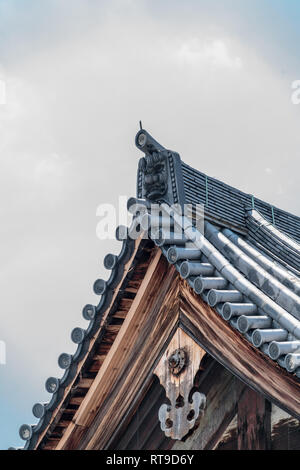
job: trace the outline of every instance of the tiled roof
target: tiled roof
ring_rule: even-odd
[[[188,241],[184,246],[176,244],[176,235],[170,235],[174,240],[163,241],[163,232],[160,233],[160,237],[156,242],[162,249],[169,262],[175,265],[180,274],[201,297],[235,328],[239,330],[255,347],[259,348],[288,371],[300,377],[300,299],[299,295],[300,279],[270,261],[264,254],[250,245],[246,239],[226,228],[220,228],[205,221],[205,236],[198,232],[189,220],[185,220],[180,215],[174,216]]]
[[[166,212],[174,215],[174,227],[182,231],[187,243],[179,246],[175,236],[173,241],[159,242],[169,262],[174,264],[179,272],[188,282],[195,291],[227,321],[257,347],[290,372],[300,377],[300,279],[298,275],[300,271],[300,218],[274,207],[269,204],[206,175],[181,162],[181,167],[175,177],[184,183],[176,186],[184,189],[177,192],[176,198],[182,204],[191,204],[194,208],[200,203],[204,205],[205,225],[204,235],[192,225],[197,217],[197,209],[188,217],[183,217],[166,206]],[[146,159],[161,151],[162,146],[156,147],[156,142],[146,131],[142,130],[137,135],[145,134],[142,145],[136,144],[146,155]],[[172,151],[167,151],[168,159],[172,155]]]
[[[247,239],[263,251],[274,261],[278,262],[298,276],[300,276],[300,244],[287,235],[282,231],[278,230],[277,226],[270,223],[256,210],[247,210],[246,224],[247,230]]]
[[[213,179],[208,179],[201,173],[180,162],[177,156],[168,151],[167,158],[172,189],[169,193],[174,200],[169,201],[164,198],[166,216],[171,216],[173,229],[171,234],[167,234],[160,218],[154,217],[149,207],[149,201],[130,199],[129,208],[136,202],[140,208],[140,215],[134,219],[128,234],[123,226],[117,229],[117,239],[122,240],[125,230],[126,236],[119,255],[108,254],[104,260],[104,266],[112,272],[107,282],[99,278],[94,284],[95,293],[102,296],[98,306],[86,305],[83,310],[83,316],[90,323],[86,329],[75,328],[70,336],[78,346],[74,356],[64,353],[59,356],[59,364],[64,371],[62,378],[48,378],[45,389],[53,395],[49,403],[33,405],[33,415],[40,420],[34,425],[21,425],[20,436],[26,441],[25,449],[33,449],[52,419],[55,411],[64,398],[66,387],[77,381],[79,364],[88,353],[95,336],[101,337],[101,331],[106,329],[101,319],[117,292],[120,299],[124,291],[120,283],[124,275],[124,267],[133,254],[136,244],[130,237],[131,230],[139,223],[146,231],[156,223],[156,232],[150,231],[153,240],[168,260],[201,298],[212,307],[234,328],[240,331],[248,341],[290,373],[300,378],[300,278],[298,274],[300,270],[300,218],[282,211]],[[173,201],[192,203],[204,202],[205,207],[204,235],[197,230],[193,217],[183,217],[170,206]],[[137,197],[142,197],[142,177],[139,169]]]
[[[267,223],[271,224],[282,233],[292,237],[296,242],[300,243],[300,218],[294,215],[276,207],[249,194],[245,193],[214,178],[208,176],[182,162],[182,176],[184,184],[185,198],[185,203],[195,204],[200,203],[204,204],[207,218],[211,217],[215,221],[226,225],[241,232],[247,233],[248,229],[247,220],[248,210],[258,210]]]

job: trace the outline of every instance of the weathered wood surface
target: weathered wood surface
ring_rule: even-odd
[[[287,410],[290,414],[299,419],[300,415],[300,386],[298,380],[277,365],[254,347],[196,295],[179,276],[174,267],[170,266],[158,250],[154,249],[152,260],[148,265],[148,269],[132,302],[128,303],[129,311],[118,333],[116,327],[113,337],[105,350],[105,341],[96,354],[106,356],[103,362],[99,362],[100,371],[95,371],[96,376],[89,388],[88,392],[56,447],[58,449],[98,449],[106,447],[125,418],[151,381],[153,371],[178,324],[204,349],[234,374],[257,391]],[[207,443],[205,448],[212,448],[218,439],[214,437],[212,441]],[[91,380],[83,377],[80,381]]]
[[[206,353],[197,343],[180,328],[178,328],[164,353],[154,371],[160,381],[166,392],[166,397],[170,400],[170,405],[163,404],[159,412],[159,417],[162,429],[167,436],[173,439],[182,439],[194,425],[199,416],[200,411],[205,405],[205,396],[197,391],[189,401],[189,396],[193,386],[195,376],[200,367],[201,361]],[[184,351],[187,363],[178,375],[174,375],[169,365],[169,357],[178,349]],[[190,419],[187,418],[190,414]]]
[[[222,366],[215,361],[213,365],[200,383],[201,391],[206,394],[207,405],[198,427],[185,441],[178,441],[173,445],[172,450],[211,450],[217,445],[228,425],[233,418],[237,411],[237,404],[246,386]]]
[[[180,319],[181,325],[185,331],[190,332],[203,348],[217,360],[243,381],[258,392],[262,394],[296,418],[300,419],[300,385],[299,380],[285,370],[257,349],[217,313],[214,309],[210,307],[198,296],[192,290],[185,281],[181,281],[182,285],[180,292]]]
[[[174,268],[170,267],[159,250],[151,263],[135,299],[117,338],[107,356],[87,395],[59,444],[58,449],[99,449],[103,448],[125,413],[129,405],[136,397],[151,378],[154,367],[175,327],[178,323],[179,312],[178,307],[178,289],[177,274]],[[78,432],[85,428],[84,436],[81,440],[82,433]]]
[[[300,450],[300,440],[299,436],[300,430],[300,422],[292,417],[287,413],[279,408],[275,405],[272,405],[271,418],[271,450]],[[224,433],[218,445],[217,450],[238,450],[238,440],[237,436],[238,432],[237,425],[237,416],[236,416]]]
[[[221,438],[218,444],[215,449],[216,450],[237,450],[237,415],[235,415],[235,416],[226,429]]]
[[[110,450],[135,450],[146,449],[145,444],[147,440],[150,440],[150,445],[152,445],[152,433],[155,432],[155,428],[159,428],[158,413],[159,408],[165,399],[165,392],[158,379],[154,374],[153,379],[149,385],[149,389],[145,390],[145,394],[127,416],[120,426],[119,431],[115,434],[114,438],[108,448]],[[161,441],[163,441],[165,437],[162,431],[159,429],[158,433],[160,436]]]
[[[238,403],[237,424],[237,440],[238,450],[270,450],[271,446],[271,403],[266,400],[264,396],[247,387]]]
[[[300,450],[300,421],[290,417],[279,421],[272,429],[272,435],[271,450]]]

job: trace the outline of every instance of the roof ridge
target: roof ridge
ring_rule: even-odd
[[[206,173],[202,172],[196,168],[193,167],[182,160],[181,159],[182,166],[186,167],[193,171],[209,179],[209,181],[213,181],[221,185],[226,187],[227,189],[239,194],[242,196],[247,196],[251,198],[254,197],[255,201],[264,204],[277,210],[284,214],[291,216],[294,218],[296,218],[300,221],[300,214],[299,216],[281,208],[263,199],[257,197],[238,188],[215,177],[207,175]]]

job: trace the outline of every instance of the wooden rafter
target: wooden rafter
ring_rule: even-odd
[[[89,344],[89,348],[85,356],[78,365],[77,373],[72,381],[66,388],[61,402],[63,404],[67,400],[71,393],[75,382],[78,382],[75,387],[82,389],[89,389],[93,381],[91,378],[81,377],[81,370],[86,364],[97,340],[97,336],[96,334]],[[55,429],[56,424],[60,422],[61,406],[58,406],[52,416],[48,426],[46,428],[40,435],[35,449],[39,448],[39,446],[46,438],[46,442],[50,442],[52,429]],[[124,271],[121,279],[119,283],[119,287],[121,286],[132,267],[133,262],[141,246],[143,246],[143,239],[142,236],[136,240],[133,252],[130,258],[124,267]],[[119,288],[116,288],[111,300],[110,305],[107,309],[102,318],[101,325],[106,324],[110,310],[117,298]],[[43,448],[47,449],[47,443],[45,448],[43,445]],[[141,265],[139,265],[139,269],[141,269]]]
[[[237,416],[238,420],[238,450],[269,450],[271,447],[271,404],[266,400],[264,396],[247,387],[244,392],[238,404],[238,411]]]
[[[125,412],[128,405],[135,397],[151,377],[153,369],[162,349],[178,323],[179,314],[178,305],[178,292],[177,274],[174,268],[171,269],[159,250],[149,267],[149,268],[124,323],[114,344],[107,356],[100,371],[81,406],[66,431],[57,449],[73,448],[98,449],[103,447]],[[86,429],[84,438],[80,440],[82,429]]]

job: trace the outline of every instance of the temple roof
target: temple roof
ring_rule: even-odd
[[[99,278],[94,284],[94,292],[101,297],[98,306],[87,305],[83,309],[83,316],[89,322],[86,329],[76,328],[71,333],[72,340],[78,345],[75,354],[60,354],[58,361],[65,374],[60,378],[49,378],[46,383],[46,390],[53,395],[48,404],[35,404],[32,411],[39,422],[34,425],[21,425],[20,436],[26,441],[25,449],[34,449],[43,441],[46,448],[50,448],[49,439],[61,419],[69,420],[63,415],[67,403],[72,405],[75,413],[82,402],[74,399],[74,391],[80,389],[83,397],[98,372],[118,334],[127,312],[135,297],[152,255],[160,249],[168,263],[173,266],[197,296],[216,311],[219,316],[234,330],[238,331],[257,351],[271,359],[278,371],[292,376],[297,381],[300,377],[300,241],[300,218],[286,212],[205,175],[183,163],[177,153],[167,150],[155,141],[145,130],[141,128],[136,138],[137,147],[146,154],[139,163],[137,186],[137,199],[131,197],[127,206],[134,215],[130,228],[117,227],[116,238],[122,242],[122,248],[119,255],[109,254],[104,258],[104,266],[112,272],[107,282]],[[204,205],[203,230],[198,229],[197,221],[202,217],[197,213],[199,203]],[[150,206],[154,202],[164,203],[162,211],[157,215]],[[138,229],[149,236],[133,240],[131,234]],[[182,214],[183,204],[190,204],[190,212]],[[169,227],[164,226],[164,218],[169,220]],[[300,403],[297,416],[300,417]]]
[[[182,176],[184,184],[185,202],[193,204],[200,203],[205,204],[205,212],[208,217],[220,224],[223,224],[242,233],[247,234],[250,228],[251,213],[255,210],[262,215],[263,224],[269,224],[287,237],[291,237],[295,242],[300,242],[300,218],[294,215],[257,198],[250,194],[245,193],[229,185],[214,178],[208,176],[182,162]],[[252,231],[254,241],[256,238]]]

